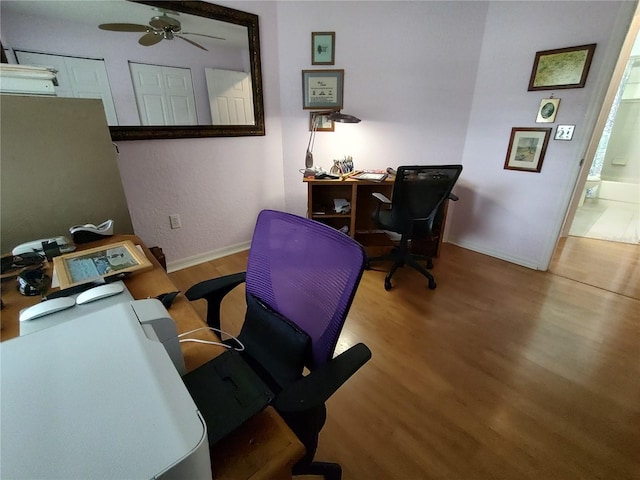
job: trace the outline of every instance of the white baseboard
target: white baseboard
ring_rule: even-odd
[[[204,253],[194,256],[171,262],[167,262],[167,272],[170,273],[186,268],[190,267],[209,261],[244,251],[249,249],[250,245],[249,241],[227,247],[217,250]]]
[[[503,260],[512,263],[535,270],[540,270],[539,266],[531,260],[504,254],[504,253],[484,248],[473,243],[461,241],[456,241],[448,238],[445,242],[479,253]]]

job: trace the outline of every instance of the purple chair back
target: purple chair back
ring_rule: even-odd
[[[363,272],[365,256],[362,246],[346,235],[319,222],[283,212],[264,210],[259,214],[251,245],[246,276],[246,291],[289,320],[310,336],[312,343],[312,359],[307,367],[311,370],[331,360],[339,336]]]

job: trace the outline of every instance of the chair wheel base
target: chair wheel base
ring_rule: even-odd
[[[385,290],[388,291],[392,288],[392,285],[390,280],[385,280],[384,285]]]
[[[428,283],[428,287],[431,291],[432,290],[436,289],[437,285],[435,281],[431,281],[431,279]]]

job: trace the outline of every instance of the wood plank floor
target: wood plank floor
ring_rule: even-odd
[[[387,293],[383,287],[384,270],[365,272],[338,346],[338,352],[362,340],[371,348],[374,357],[328,401],[328,416],[316,458],[341,463],[345,479],[515,479],[519,480],[578,479],[640,479],[640,299],[632,297],[640,279],[637,268],[629,274],[627,262],[601,275],[617,285],[635,282],[635,288],[620,294],[602,285],[595,287],[567,277],[571,275],[535,271],[447,244],[433,271],[439,286],[434,292],[427,289],[425,280],[412,269],[401,269],[394,278],[394,288]],[[181,291],[197,281],[245,269],[246,252],[170,274]],[[230,332],[237,332],[242,320],[243,287],[238,287],[223,304],[223,323]],[[610,255],[601,246],[596,258],[579,260],[600,267]]]
[[[561,238],[550,266],[550,271],[558,275],[634,298],[640,299],[640,245],[587,238],[570,236]]]

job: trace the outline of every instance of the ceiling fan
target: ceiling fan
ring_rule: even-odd
[[[227,40],[224,38],[205,34],[189,32],[182,32],[180,21],[167,15],[164,11],[162,15],[155,16],[149,21],[149,25],[144,25],[128,23],[112,23],[100,24],[98,27],[103,30],[119,32],[146,32],[138,41],[139,44],[145,46],[151,46],[156,44],[163,40],[172,40],[175,38],[179,38],[200,49],[208,51],[205,47],[183,36],[184,35],[195,35],[222,40]]]

